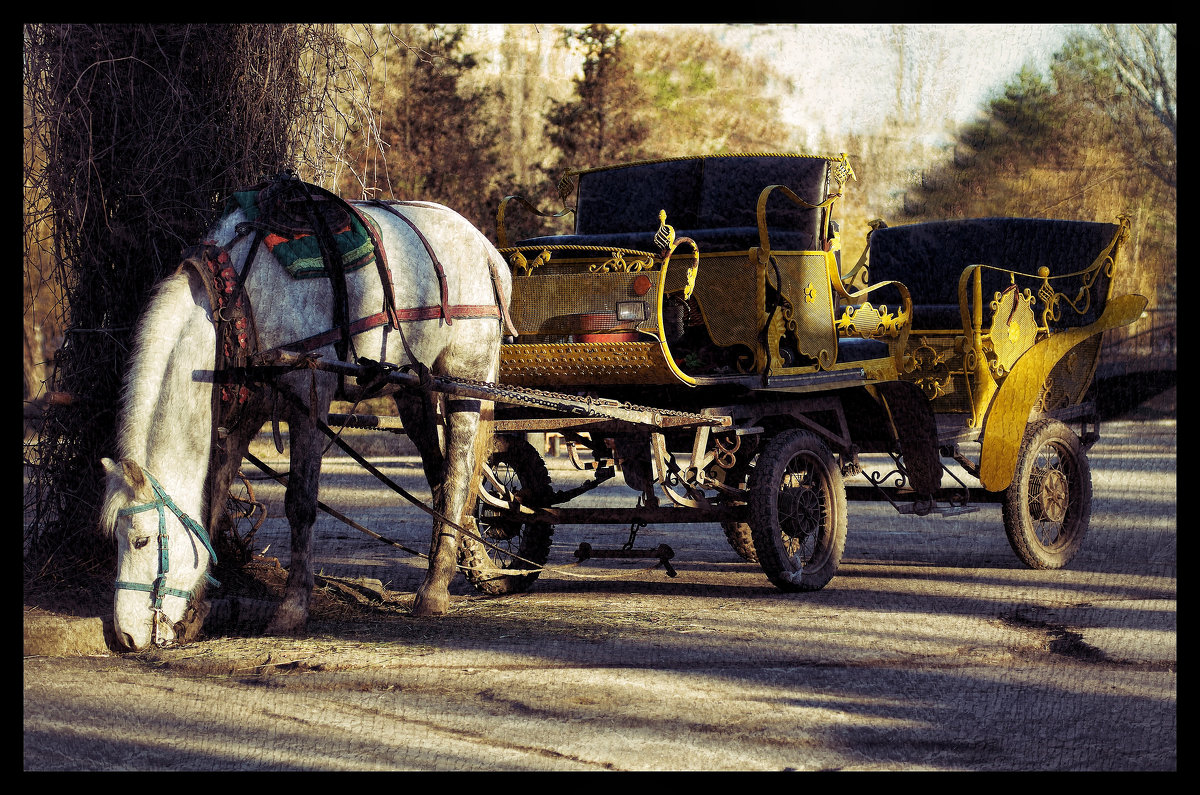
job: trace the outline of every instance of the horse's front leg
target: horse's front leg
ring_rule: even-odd
[[[312,555],[313,529],[316,520],[319,484],[324,437],[306,410],[296,410],[289,413],[290,470],[285,495],[285,512],[291,529],[291,552],[284,598],[265,631],[269,634],[294,634],[302,631],[306,625],[314,582]],[[326,416],[328,400],[323,400],[317,416]]]
[[[434,489],[436,509],[440,515],[458,523],[462,522],[473,484],[478,475],[477,433],[480,429],[481,401],[449,398],[446,404],[446,450],[443,481],[440,489]],[[449,611],[449,584],[456,571],[458,530],[440,518],[435,518],[432,533],[429,565],[424,579],[416,593],[412,614],[419,616],[442,615]],[[489,414],[490,404],[485,404],[485,414]]]

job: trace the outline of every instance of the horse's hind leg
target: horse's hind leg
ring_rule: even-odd
[[[480,426],[481,401],[448,398],[446,402],[446,451],[441,489],[435,489],[435,508],[440,515],[456,523],[461,523],[474,480],[478,476],[476,439]],[[430,560],[426,575],[416,594],[412,614],[421,616],[446,614],[449,609],[449,584],[456,571],[458,530],[439,517],[434,519],[430,549]]]
[[[424,474],[435,496],[439,493],[444,472],[444,458],[438,436],[438,419],[434,402],[439,399],[435,393],[415,392],[398,392],[394,399],[406,434],[417,450],[422,461]]]

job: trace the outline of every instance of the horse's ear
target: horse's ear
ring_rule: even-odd
[[[141,467],[129,458],[122,458],[118,463],[107,457],[100,461],[108,477],[119,477],[126,482],[135,494],[142,490],[146,485]]]
[[[124,475],[127,481],[132,487],[135,494],[143,491],[146,487],[146,482],[142,468],[135,462],[128,458],[124,458],[119,462],[124,470]]]

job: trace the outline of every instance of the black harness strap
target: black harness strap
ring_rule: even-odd
[[[343,259],[334,239],[334,234],[325,217],[318,209],[317,202],[330,200],[325,196],[318,198],[314,196],[314,187],[298,180],[307,200],[305,204],[305,210],[310,220],[327,269],[333,297],[332,319],[333,327],[340,330],[340,340],[334,344],[340,361],[346,361],[352,347],[349,325],[348,293],[345,281],[345,267]]]

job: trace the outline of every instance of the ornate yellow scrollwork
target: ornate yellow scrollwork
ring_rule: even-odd
[[[659,215],[659,227],[655,234],[654,239],[655,244],[659,246],[662,251],[670,250],[673,246],[675,241],[676,235],[675,229],[671,226],[666,224],[666,210],[660,210]]]
[[[997,294],[990,305],[993,311],[992,326],[985,343],[988,365],[995,378],[999,379],[1004,377],[1019,357],[1035,342],[1038,330],[1032,307],[1035,300],[1029,289],[1022,291],[1014,284]]]
[[[625,260],[623,251],[615,250],[611,252],[611,258],[602,263],[594,263],[589,266],[589,272],[596,273],[607,273],[611,272],[624,273],[634,273],[653,269],[654,265],[653,256],[649,260],[637,259]]]
[[[927,339],[922,338],[920,345],[915,348],[906,362],[906,371],[917,373],[914,382],[926,395],[931,400],[946,394],[946,388],[950,380],[951,375],[946,356],[940,354],[928,343]]]
[[[858,307],[848,306],[837,320],[838,331],[844,335],[852,334],[866,338],[872,338],[881,334],[895,336],[904,326],[907,319],[903,314],[892,314],[884,304],[875,309],[869,302]]]
[[[666,210],[659,210],[659,227],[654,237],[654,242],[664,254],[664,270],[678,245],[686,243],[692,248],[693,260],[688,270],[683,295],[684,300],[688,300],[693,292],[698,272],[699,262],[699,249],[694,240],[686,237],[677,239],[675,228],[666,223]]]
[[[538,267],[549,262],[551,255],[550,250],[545,249],[531,262],[527,261],[526,257],[519,251],[514,252],[509,259],[510,264],[515,276],[529,276]]]
[[[1106,257],[1101,267],[1096,267],[1082,274],[1082,282],[1074,299],[1068,298],[1065,293],[1056,291],[1050,284],[1049,269],[1045,267],[1038,268],[1038,276],[1043,280],[1038,289],[1038,297],[1044,305],[1041,315],[1042,326],[1047,327],[1050,321],[1060,321],[1062,312],[1061,304],[1068,304],[1076,314],[1083,315],[1089,311],[1093,299],[1092,292],[1094,284],[1102,273],[1111,278],[1114,266],[1114,261],[1111,255]]]
[[[847,307],[837,322],[838,333],[851,334],[864,337],[873,336],[880,327],[880,314],[870,303],[865,303],[859,307]]]
[[[840,159],[834,162],[831,168],[831,177],[837,186],[836,191],[840,193],[847,180],[852,179],[856,180],[856,176],[850,164],[847,153],[841,153]]]
[[[569,170],[563,173],[558,182],[556,188],[561,200],[565,205],[567,200],[575,190],[578,174]]]

